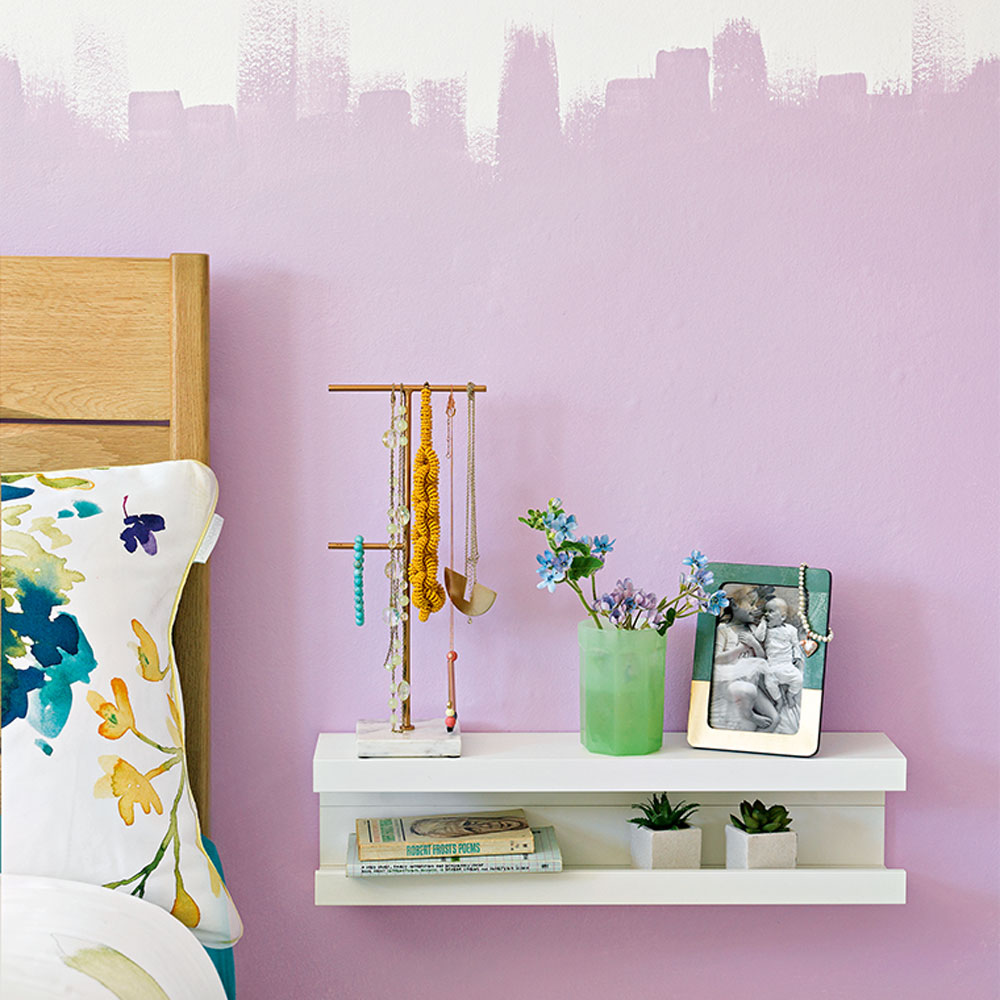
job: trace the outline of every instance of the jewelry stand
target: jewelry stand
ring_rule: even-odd
[[[403,625],[402,678],[409,687],[409,694],[401,703],[401,731],[394,731],[390,722],[379,720],[358,720],[356,730],[357,757],[457,757],[461,755],[460,725],[456,724],[452,732],[448,732],[443,718],[412,722],[410,705],[412,694],[410,651],[411,647],[410,618],[408,613]],[[423,384],[385,385],[381,384],[331,385],[327,389],[332,392],[384,392],[401,391],[404,395],[407,424],[407,439],[404,468],[399,471],[403,479],[403,493],[407,510],[411,505],[411,481],[413,428],[412,413],[412,395],[423,390]],[[408,578],[411,555],[411,521],[404,528],[404,578]],[[328,542],[328,549],[353,551],[355,542]],[[390,550],[390,542],[365,542],[364,550]],[[430,385],[432,393],[452,392],[454,385]],[[473,385],[473,392],[486,393],[486,385]]]

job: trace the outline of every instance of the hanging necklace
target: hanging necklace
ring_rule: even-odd
[[[808,594],[805,583],[807,564],[801,564],[799,568],[799,577],[798,588],[799,606],[798,611],[800,619],[806,630],[806,637],[802,642],[803,649],[807,656],[812,655],[819,647],[819,643],[828,644],[833,638],[833,629],[829,630],[826,635],[819,634],[813,630],[808,617]]]
[[[468,420],[467,453],[466,512],[465,557],[465,571],[467,580],[475,587],[479,557],[478,542],[476,499],[475,447],[476,411],[474,386],[470,382],[467,386],[467,406]]]
[[[383,620],[389,629],[388,647],[383,666],[390,674],[389,704],[391,729],[395,732],[402,732],[399,709],[409,696],[409,684],[405,679],[397,682],[397,670],[403,662],[404,637],[403,632],[406,619],[407,591],[404,542],[406,526],[411,518],[405,502],[403,474],[408,433],[405,391],[401,386],[398,407],[395,385],[390,396],[390,426],[383,436],[383,442],[390,453],[388,524],[389,559],[384,570],[389,582],[389,603],[382,613]]]
[[[445,601],[444,589],[437,580],[438,559],[437,550],[440,534],[440,512],[438,488],[439,460],[432,446],[432,424],[431,391],[429,384],[424,382],[421,395],[421,411],[420,446],[414,461],[412,490],[411,494],[414,512],[411,539],[413,550],[409,570],[412,600],[421,621],[427,621],[430,614],[441,609]]]
[[[482,615],[491,608],[496,598],[496,592],[477,583],[477,569],[479,558],[476,499],[475,441],[476,429],[475,387],[471,381],[467,386],[468,433],[467,438],[465,564],[465,577],[449,568],[445,568],[445,579],[449,597],[455,606],[470,617]]]
[[[449,563],[454,564],[454,417],[456,410],[453,389],[449,395],[446,411],[447,421],[447,457],[449,461],[449,525],[450,529],[449,548]],[[452,602],[449,606],[449,649],[447,655],[448,700],[446,705],[445,722],[446,728],[449,733],[453,731],[457,720],[457,709],[455,679],[455,663],[459,655],[455,652],[454,617],[455,606]],[[444,574],[448,574],[447,566]]]

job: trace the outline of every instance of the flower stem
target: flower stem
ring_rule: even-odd
[[[185,786],[185,775],[182,771],[177,793],[172,805],[170,823],[166,834],[154,858],[147,867],[148,869],[140,882],[132,891],[132,895],[144,896],[145,883],[162,859],[172,839],[176,841],[175,852],[179,851],[180,842],[177,821],[177,809],[180,798]]]
[[[588,613],[595,623],[598,629],[604,630],[597,612],[587,602],[580,587],[575,581],[567,579],[566,581],[569,585],[577,594]]]
[[[172,805],[170,825],[153,858],[145,866],[132,876],[115,882],[102,884],[104,888],[114,889],[128,884],[138,879],[142,879],[130,894],[141,897],[144,895],[145,884],[151,874],[159,864],[173,838],[177,836],[177,809],[181,795],[185,786],[186,775],[182,769],[177,793]]]
[[[166,762],[143,775],[149,780],[151,780],[160,774],[165,772],[180,762],[180,755],[178,753]]]
[[[140,732],[133,726],[133,731],[138,738],[142,741],[162,752],[168,754],[178,754],[182,751],[180,747],[170,747],[164,746],[154,741]]]

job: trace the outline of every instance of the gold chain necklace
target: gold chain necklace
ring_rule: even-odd
[[[449,733],[454,730],[457,720],[457,701],[455,679],[455,666],[458,656],[455,648],[454,612],[456,607],[452,601],[449,605],[449,647],[447,655],[447,667],[448,697],[445,714],[445,725]],[[446,411],[447,421],[447,452],[446,456],[449,461],[449,504],[450,508],[449,519],[450,534],[449,547],[449,563],[453,564],[454,560],[454,418],[456,411],[453,390],[449,395]],[[449,570],[446,566],[445,575],[447,580]]]
[[[470,581],[474,590],[477,578],[477,567],[479,559],[476,498],[475,440],[476,426],[476,417],[474,384],[470,382],[467,386],[467,401],[468,423],[467,446],[466,507],[465,550],[465,574],[468,585]]]

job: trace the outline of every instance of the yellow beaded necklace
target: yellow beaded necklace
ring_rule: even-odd
[[[411,529],[412,554],[409,569],[412,602],[421,621],[426,621],[430,614],[441,609],[445,602],[445,588],[437,581],[438,561],[437,551],[440,535],[440,511],[438,485],[439,475],[439,460],[432,447],[432,426],[431,393],[429,384],[425,382],[421,394],[421,417],[420,446],[414,459],[413,478],[411,497],[414,517]]]

